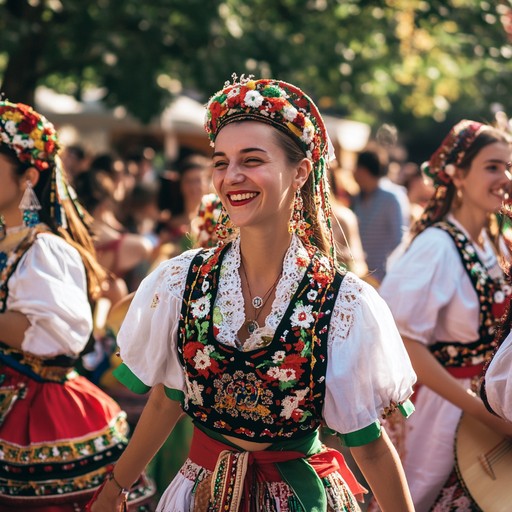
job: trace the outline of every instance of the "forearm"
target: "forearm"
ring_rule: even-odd
[[[30,327],[30,322],[25,314],[15,311],[7,311],[0,314],[0,341],[8,345],[13,348],[20,349],[25,336],[25,332]]]
[[[468,392],[458,379],[454,378],[435,358],[425,345],[417,341],[404,337],[404,342],[415,371],[418,378],[418,382],[427,387],[464,411],[477,416],[481,412],[480,409],[484,407],[480,399]]]
[[[175,425],[182,414],[181,403],[169,399],[165,394],[163,386],[159,385],[154,388],[142,413],[128,445],[115,466],[114,474],[117,481],[123,486],[128,488],[134,483],[172,431]]]
[[[487,410],[482,400],[477,396],[466,389],[459,380],[450,375],[446,369],[440,364],[430,352],[426,346],[419,342],[404,337],[404,342],[414,368],[418,377],[418,382],[426,386],[452,404],[486,424],[487,426],[508,436],[512,436],[512,425],[508,424],[503,420],[496,417]]]
[[[369,484],[382,512],[414,512],[414,507],[400,459],[394,447],[383,428],[381,437],[367,445],[351,448],[351,452],[366,480]]]

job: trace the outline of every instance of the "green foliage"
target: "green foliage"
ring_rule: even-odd
[[[512,114],[512,100],[509,92],[512,50],[512,18],[510,0],[250,0],[153,0],[147,3],[136,0],[0,0],[0,74],[5,92],[13,99],[28,100],[36,85],[45,84],[79,98],[91,86],[104,88],[107,105],[121,105],[145,122],[158,114],[173,94],[186,90],[205,101],[233,72],[277,77],[300,85],[317,100],[322,110],[375,124],[385,121],[393,123],[413,135],[434,121],[449,122],[462,116],[489,120],[492,116],[491,106],[496,103]]]

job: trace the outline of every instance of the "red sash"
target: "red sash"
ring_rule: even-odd
[[[334,472],[338,472],[358,501],[363,501],[362,496],[367,493],[366,489],[360,485],[346,463],[343,455],[336,450],[328,448],[321,452],[308,457],[298,451],[270,451],[264,450],[252,452],[244,452],[210,437],[198,428],[194,428],[194,433],[189,458],[192,462],[215,473],[215,479],[228,482],[230,473],[235,475],[239,470],[238,466],[243,465],[243,495],[248,496],[253,482],[278,482],[284,480],[276,464],[292,460],[305,458],[320,478],[325,477]],[[219,472],[226,476],[219,478]],[[222,505],[225,506],[221,498]],[[237,479],[233,476],[233,480]]]

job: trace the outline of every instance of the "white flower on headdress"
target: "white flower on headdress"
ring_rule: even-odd
[[[34,147],[34,140],[30,138],[25,138],[18,134],[13,137],[13,141],[12,141],[14,145],[17,145],[25,149]]]
[[[282,111],[284,118],[288,121],[293,122],[296,117],[298,113],[297,109],[291,105],[285,105],[287,106],[283,107]]]
[[[308,159],[312,159],[312,152],[309,150],[306,151],[306,156]]]
[[[248,106],[253,108],[257,108],[261,106],[264,100],[264,98],[258,91],[254,90],[247,92],[244,99],[244,103]]]
[[[312,142],[315,130],[313,125],[310,121],[306,121],[306,123],[302,134],[301,139],[304,143],[309,144]]]
[[[1,132],[0,133],[0,137],[3,143],[8,144],[10,143],[10,137],[3,131]]]
[[[12,135],[16,134],[17,131],[15,122],[11,120],[9,120],[4,124],[5,131]]]
[[[240,93],[240,89],[239,87],[235,87],[229,91],[227,95],[227,98],[231,98],[236,96]]]
[[[444,170],[447,175],[451,177],[453,177],[455,173],[455,167],[453,164],[449,164],[445,166]]]

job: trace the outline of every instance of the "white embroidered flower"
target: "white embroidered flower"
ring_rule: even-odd
[[[287,382],[296,380],[296,372],[294,369],[288,368],[272,367],[267,371],[267,375],[270,377],[280,381],[281,382]]]
[[[209,313],[210,309],[210,302],[208,296],[203,296],[197,300],[192,303],[192,313],[195,318],[204,318]]]
[[[205,279],[202,284],[201,291],[202,289],[203,294],[204,294],[208,291],[209,287],[209,283],[208,280]]]
[[[312,310],[313,306],[311,305],[303,306],[305,305],[297,304],[291,317],[291,321],[292,325],[296,327],[309,328],[314,319],[312,314]]]
[[[282,113],[284,117],[287,121],[293,122],[296,117],[298,113],[297,109],[291,105],[287,105],[282,109]]]
[[[197,383],[197,381],[190,382],[188,378],[186,379],[187,393],[190,401],[196,405],[203,406],[202,391],[204,390],[204,386]]]
[[[245,105],[246,105],[253,108],[257,108],[261,106],[264,100],[264,98],[258,91],[252,90],[254,91],[248,91],[245,96],[244,101]]]
[[[307,297],[309,301],[314,301],[316,298],[318,294],[319,293],[315,290],[311,290],[307,293]]]
[[[194,365],[197,370],[203,370],[209,368],[211,365],[211,359],[209,354],[214,351],[214,347],[208,344],[204,349],[198,350],[195,355],[193,359],[195,365]]]
[[[494,295],[494,301],[499,304],[503,303],[505,299],[505,294],[501,291],[496,291]]]
[[[101,438],[97,438],[95,439],[94,439],[93,443],[97,452],[101,452],[104,448],[104,444],[102,439]]]
[[[285,417],[286,419],[290,419],[292,415],[294,410],[297,409],[300,403],[305,397],[309,391],[308,387],[301,391],[295,391],[295,396],[290,395],[284,398],[282,402],[282,410],[280,414],[281,417]]]
[[[445,172],[448,176],[453,177],[455,173],[455,166],[452,164],[447,164],[444,169]]]
[[[239,87],[235,87],[229,91],[227,95],[227,98],[231,98],[236,96],[240,93],[240,89]]]
[[[286,356],[286,352],[284,351],[277,351],[272,357],[272,361],[277,364],[278,363],[282,362],[285,358]]]

